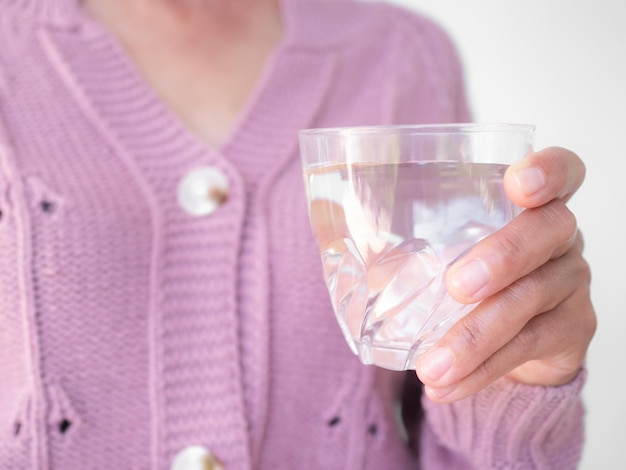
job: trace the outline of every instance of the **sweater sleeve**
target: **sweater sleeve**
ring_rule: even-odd
[[[449,470],[498,468],[503,469],[575,469],[581,457],[584,438],[584,409],[581,396],[581,391],[586,378],[586,371],[582,370],[571,383],[558,387],[549,387],[525,385],[503,378],[473,396],[452,404],[443,405],[434,403],[424,396],[421,401],[425,412],[425,419],[422,424],[419,454],[422,468],[430,470],[444,469]]]
[[[416,424],[404,423],[409,426],[409,443],[419,448],[420,466],[423,470],[548,469],[566,470],[576,468],[582,452],[584,410],[580,394],[587,374],[582,370],[575,380],[561,387],[547,387],[523,385],[504,378],[469,398],[449,405],[435,404],[424,396],[422,402],[424,414]],[[396,103],[396,116],[398,123],[439,122],[470,122],[471,114],[465,89],[462,62],[455,45],[445,31],[435,21],[393,8],[395,28],[403,34],[404,58],[401,62]],[[416,408],[419,393],[414,391],[409,399],[405,396],[403,402],[409,408]]]
[[[395,100],[396,104],[396,124],[404,124],[460,122],[471,122],[471,112],[467,94],[462,60],[456,45],[444,29],[432,19],[393,8],[395,28],[403,39],[403,56],[398,66],[397,72],[400,79],[397,85]]]

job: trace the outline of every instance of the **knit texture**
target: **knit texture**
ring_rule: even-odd
[[[286,36],[274,53],[254,93],[226,144],[213,149],[187,130],[148,87],[115,37],[80,11],[78,0],[0,0],[0,404],[0,469],[168,469],[175,454],[189,445],[205,445],[230,469],[334,469],[575,468],[583,441],[581,390],[584,374],[567,386],[555,388],[521,386],[502,380],[469,399],[444,407],[424,400],[425,416],[408,432],[420,442],[412,450],[398,421],[398,402],[406,374],[361,365],[349,350],[336,323],[322,276],[319,255],[309,227],[297,142],[298,129],[344,125],[469,121],[460,64],[449,38],[431,21],[388,5],[354,3],[347,0],[283,0]],[[194,217],[183,210],[175,199],[179,182],[191,171],[204,165],[221,170],[229,180],[228,201],[213,214]],[[408,397],[414,409],[422,398],[417,390]]]

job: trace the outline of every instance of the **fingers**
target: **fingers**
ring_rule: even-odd
[[[585,348],[580,347],[572,351],[570,347],[574,343],[568,333],[575,336],[577,345],[583,340],[577,338],[582,330],[569,327],[563,331],[563,325],[570,325],[568,316],[572,308],[579,308],[578,301],[583,299],[583,294],[569,299],[552,312],[533,318],[512,340],[486,359],[469,374],[457,382],[453,382],[447,385],[425,385],[425,391],[431,400],[442,403],[448,403],[465,398],[476,393],[490,384],[506,375],[519,382],[533,385],[556,386],[568,383],[574,378],[582,366]],[[558,352],[558,360],[551,358],[546,361],[539,359],[528,359],[532,357],[547,357]],[[584,345],[589,344],[589,339],[584,339]],[[568,349],[567,353],[562,352],[561,348]],[[544,340],[549,336],[549,341]]]
[[[548,261],[562,255],[574,244],[577,234],[577,224],[574,216],[561,201],[555,200],[539,208],[527,209],[505,227],[483,240],[475,246],[459,261],[451,266],[446,275],[447,290],[453,298],[462,303],[472,303],[483,299],[499,291]]]
[[[433,348],[418,359],[416,369],[428,395],[434,400],[442,403],[454,401],[476,392],[505,374],[527,384],[560,385],[572,379],[579,370],[596,327],[596,319],[589,295],[589,267],[582,256],[583,240],[577,229],[576,220],[565,204],[581,185],[585,174],[585,166],[575,154],[560,148],[549,148],[532,154],[510,167],[505,176],[504,184],[508,195],[514,203],[527,209],[505,227],[478,243],[448,270],[446,277],[447,288],[452,297],[463,303],[481,302],[474,310],[451,329]]]
[[[508,195],[514,203],[528,209],[501,230],[482,241],[448,270],[446,277],[447,286],[452,297],[463,303],[472,303],[487,297],[530,272],[550,259],[563,255],[571,245],[576,235],[576,219],[564,205],[582,183],[585,175],[585,166],[578,156],[564,148],[552,147],[531,154],[510,167],[505,175],[504,184]]]
[[[528,155],[523,159],[510,166],[504,177],[504,186],[508,196],[517,205],[528,208],[540,206],[554,199],[558,199],[566,202],[577,190],[583,182],[585,175],[585,167],[581,159],[573,153],[565,149],[557,147],[551,147]]]
[[[471,395],[507,373],[517,380],[530,384],[557,385],[569,382],[580,369],[586,350],[595,330],[595,315],[589,299],[589,268],[577,249],[572,249],[568,254],[552,261],[483,302],[449,331],[434,348],[419,358],[416,364],[417,372],[430,398],[439,402],[450,402]]]

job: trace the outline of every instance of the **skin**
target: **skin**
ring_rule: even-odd
[[[109,29],[125,49],[137,68],[157,95],[188,129],[210,146],[219,147],[225,143],[259,81],[269,57],[280,42],[284,33],[281,18],[279,0],[83,0],[83,6],[88,14]]]
[[[433,348],[418,359],[415,368],[428,396],[436,402],[449,403],[471,395],[504,376],[526,384],[556,386],[570,382],[580,370],[596,326],[596,317],[590,298],[590,270],[582,255],[583,243],[575,218],[565,205],[582,183],[586,169],[578,156],[563,148],[548,148],[532,154],[510,167],[505,176],[505,189],[513,202],[528,209],[503,229],[482,241],[448,270],[447,283],[450,294],[461,303],[483,302],[450,330]],[[85,11],[112,31],[156,93],[193,133],[209,144],[218,147],[227,140],[257,83],[268,59],[283,36],[278,0],[84,0]]]
[[[415,368],[429,398],[440,403],[448,403],[470,396],[504,375],[524,384],[554,386],[566,384],[576,376],[582,367],[588,347],[596,329],[596,317],[590,298],[590,268],[582,256],[583,241],[574,216],[565,205],[584,180],[585,168],[580,158],[570,151],[560,148],[547,148],[528,156],[510,167],[505,176],[505,189],[512,202],[528,209],[504,228],[479,243],[450,269],[446,279],[449,292],[456,300],[466,303],[484,301],[449,331],[432,349],[418,359]]]

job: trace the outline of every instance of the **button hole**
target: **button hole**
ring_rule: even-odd
[[[14,424],[13,435],[15,436],[19,436],[22,427],[22,423],[18,421]]]
[[[58,427],[59,431],[61,434],[65,434],[69,429],[72,425],[72,422],[67,419],[63,419],[58,423]]]
[[[377,435],[378,431],[378,427],[376,423],[372,423],[368,428],[368,433],[373,436]]]
[[[341,418],[338,416],[336,416],[332,418],[327,423],[329,427],[334,427],[340,423],[341,422]]]
[[[50,213],[54,212],[55,208],[55,204],[52,202],[45,200],[40,202],[40,206],[43,212]]]

